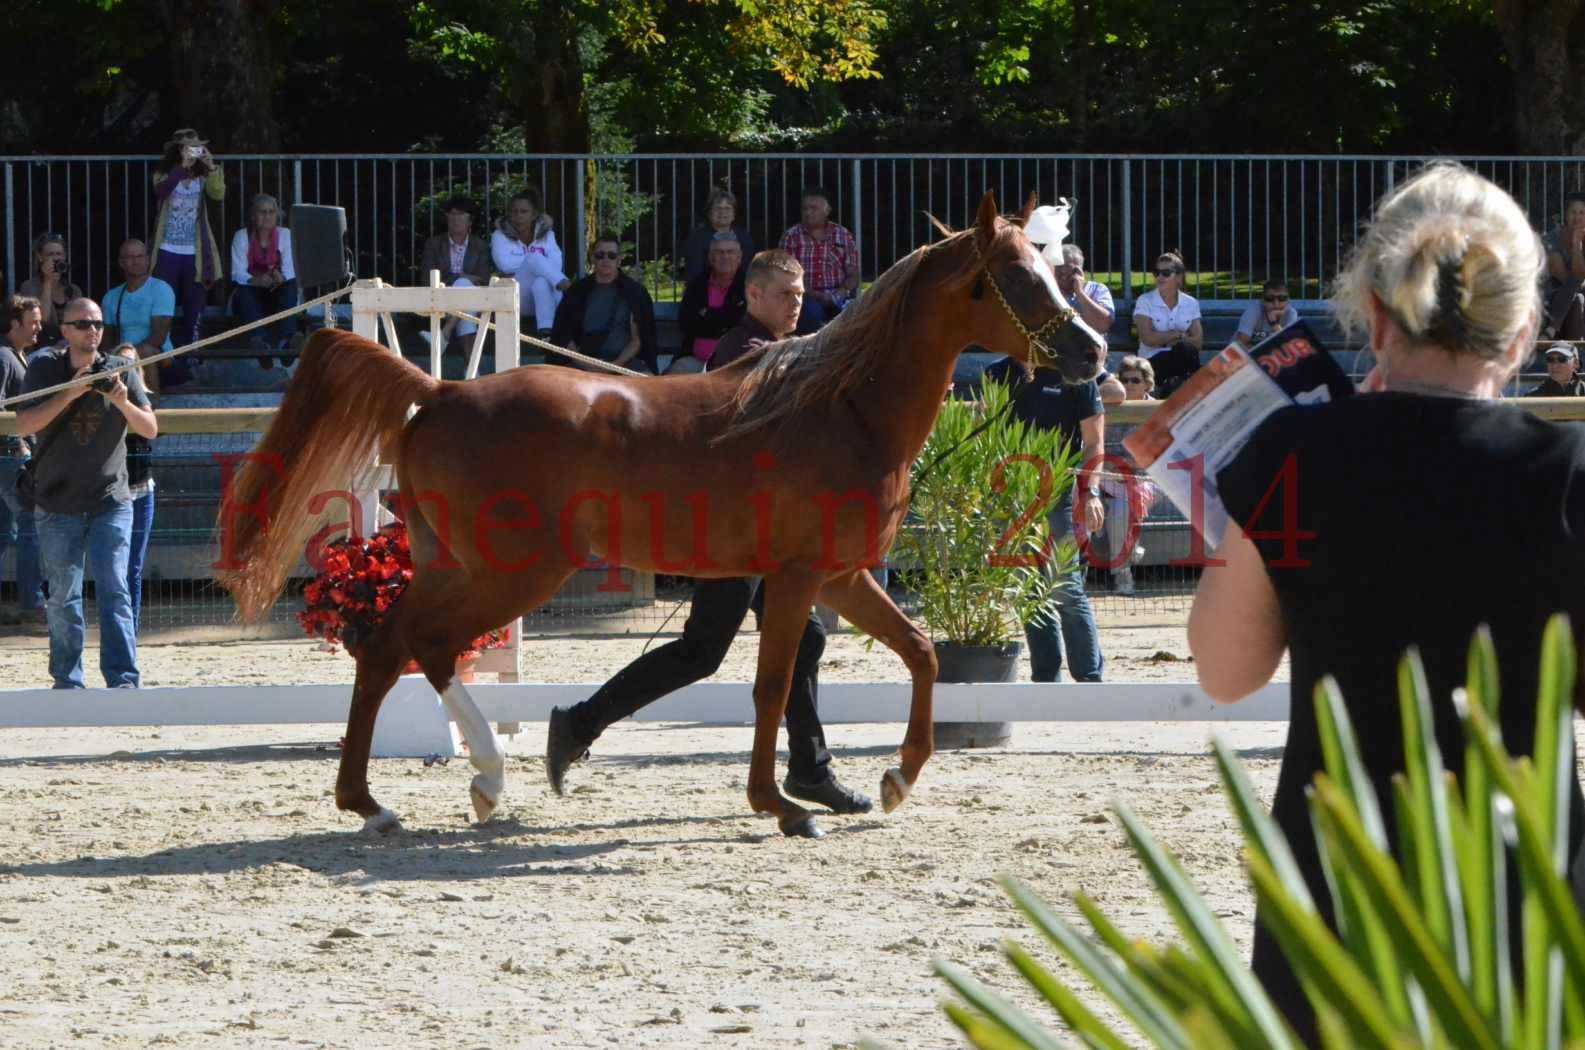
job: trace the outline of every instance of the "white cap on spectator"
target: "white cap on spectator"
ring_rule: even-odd
[[[1555,342],[1544,351],[1543,358],[1549,358],[1555,354],[1562,354],[1570,360],[1577,361],[1578,357],[1576,349],[1572,343],[1561,341]]]
[[[1063,265],[1062,243],[1069,236],[1069,219],[1072,208],[1071,203],[1064,201],[1061,205],[1037,207],[1024,226],[1024,233],[1031,242],[1042,246],[1042,255],[1053,268]]]

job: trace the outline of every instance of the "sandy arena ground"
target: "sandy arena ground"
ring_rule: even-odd
[[[955,960],[1031,1007],[997,949],[1006,936],[1036,944],[992,880],[1002,872],[1028,880],[1072,916],[1066,895],[1083,888],[1130,934],[1165,940],[1169,924],[1107,810],[1108,799],[1125,796],[1176,853],[1246,945],[1252,913],[1231,824],[1206,753],[1207,726],[1128,723],[1023,724],[1009,749],[938,754],[907,804],[891,816],[826,817],[824,841],[787,841],[744,803],[749,728],[674,724],[613,727],[559,799],[544,786],[542,726],[530,726],[509,745],[508,786],[499,815],[485,827],[469,825],[466,761],[375,760],[370,773],[377,797],[401,815],[407,829],[386,839],[364,838],[331,801],[339,726],[2,731],[0,741],[0,1047],[850,1047],[866,1036],[900,1048],[962,1046],[936,1004],[945,987],[929,970],[933,956]],[[299,642],[144,647],[145,684],[350,681],[352,661]],[[1138,622],[1104,630],[1110,679],[1192,679],[1180,625]],[[636,638],[536,641],[524,661],[525,678],[597,682],[644,645]],[[902,734],[900,725],[836,725],[829,732],[840,776],[872,793]],[[901,677],[895,658],[838,635],[827,651],[827,679],[883,680]],[[1273,785],[1284,726],[1257,722],[1227,729],[1264,791]],[[35,684],[45,659],[37,640],[14,640],[0,652],[0,681]],[[722,677],[746,681],[754,653],[751,635],[735,647]]]

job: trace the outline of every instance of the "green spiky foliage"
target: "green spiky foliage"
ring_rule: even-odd
[[[1329,1048],[1552,1048],[1585,1046],[1585,929],[1567,881],[1567,817],[1572,780],[1571,725],[1576,655],[1568,619],[1558,614],[1543,631],[1536,735],[1532,755],[1514,758],[1505,750],[1497,728],[1498,686],[1494,646],[1484,627],[1470,645],[1467,685],[1454,696],[1467,743],[1462,783],[1446,772],[1435,738],[1425,674],[1413,649],[1400,662],[1398,681],[1406,760],[1389,800],[1376,798],[1335,682],[1324,679],[1314,696],[1326,764],[1310,795],[1310,810],[1339,926],[1336,934],[1322,921],[1281,832],[1266,812],[1243,768],[1220,740],[1212,746],[1224,789],[1241,828],[1248,871],[1262,913],[1316,1011],[1322,1045]],[[1024,947],[1006,944],[1007,959],[1068,1028],[1060,1036],[947,961],[936,969],[960,998],[943,1007],[973,1046],[988,1049],[1059,1047],[1296,1048],[1300,1045],[1177,860],[1163,849],[1125,803],[1114,812],[1179,931],[1180,942],[1164,948],[1128,938],[1083,894],[1073,898],[1083,923],[1063,918],[1018,880],[1003,878],[1004,890],[1048,943],[1108,1001],[1125,1024],[1106,1022]],[[1507,858],[1515,860],[1523,898],[1521,928],[1509,929]],[[1397,857],[1389,851],[1383,814],[1392,805],[1398,836]],[[1510,947],[1517,938],[1523,974],[1512,973]]]

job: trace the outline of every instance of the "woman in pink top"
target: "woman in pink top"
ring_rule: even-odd
[[[681,351],[668,369],[668,373],[702,372],[720,337],[737,325],[746,310],[742,249],[734,233],[729,230],[715,234],[708,253],[709,270],[688,284],[679,308],[679,325],[684,335]]]

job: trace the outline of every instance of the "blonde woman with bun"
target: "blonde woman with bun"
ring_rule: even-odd
[[[1347,325],[1366,334],[1378,361],[1361,394],[1320,406],[1288,408],[1272,416],[1216,480],[1232,521],[1216,554],[1225,563],[1205,570],[1189,618],[1188,635],[1202,689],[1217,700],[1234,702],[1269,682],[1286,650],[1290,660],[1290,723],[1273,808],[1318,907],[1336,929],[1305,802],[1305,789],[1323,765],[1311,697],[1322,676],[1335,677],[1360,739],[1364,761],[1392,828],[1391,777],[1404,766],[1395,674],[1396,663],[1411,645],[1423,660],[1444,763],[1461,774],[1465,749],[1450,695],[1464,681],[1467,650],[1478,624],[1490,625],[1501,674],[1500,721],[1505,744],[1517,755],[1533,748],[1540,634],[1548,616],[1566,610],[1579,631],[1585,619],[1585,435],[1498,402],[1499,392],[1531,350],[1540,318],[1538,284],[1545,257],[1523,211],[1502,189],[1458,165],[1436,163],[1383,200],[1336,285],[1334,307]],[[1279,949],[1258,918],[1252,966],[1301,1037],[1316,1041],[1315,1019]],[[1570,856],[1578,855],[1585,810],[1577,784],[1570,797]],[[1516,874],[1510,874],[1511,930],[1519,931]]]

